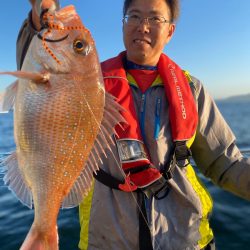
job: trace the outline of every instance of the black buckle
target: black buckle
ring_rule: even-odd
[[[186,142],[187,141],[178,141],[176,142],[175,143],[175,148],[173,156],[173,159],[178,166],[181,167],[185,167],[190,164],[190,157],[192,156],[192,152],[191,152],[190,148],[187,147]]]
[[[158,200],[165,198],[168,194],[170,190],[167,179],[163,176],[161,178],[155,181],[155,182],[148,186],[144,188],[140,189],[146,196],[148,199],[152,197],[153,196]]]
[[[166,184],[159,190],[154,194],[154,196],[156,200],[160,200],[166,197],[170,191],[170,188],[168,184],[167,185],[167,181]]]

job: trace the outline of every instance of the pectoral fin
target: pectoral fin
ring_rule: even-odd
[[[30,80],[36,83],[45,83],[49,81],[49,77],[50,77],[49,73],[45,72],[45,73],[36,72],[20,71],[14,71],[12,72],[0,72],[0,75],[10,75],[21,79],[25,79]]]

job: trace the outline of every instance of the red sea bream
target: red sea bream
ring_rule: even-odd
[[[16,146],[16,151],[4,161],[6,168],[5,181],[23,203],[30,207],[34,207],[34,222],[21,248],[23,250],[35,250],[39,249],[54,250],[58,249],[57,218],[60,207],[66,208],[78,205],[91,186],[92,180],[92,173],[98,169],[97,160],[111,141],[114,126],[123,120],[120,114],[121,109],[112,97],[105,92],[100,66],[94,42],[89,31],[84,27],[73,6],[69,6],[45,15],[44,21],[47,26],[40,33],[33,38],[23,64],[22,70],[15,72],[5,72],[16,76],[18,80],[7,89],[0,101],[0,111],[5,111],[14,106],[14,130]]]

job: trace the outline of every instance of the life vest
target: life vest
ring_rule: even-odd
[[[132,95],[131,90],[126,77],[126,72],[123,65],[123,61],[127,52],[121,52],[118,57],[112,58],[102,64],[103,75],[105,80],[105,89],[111,94],[116,97],[119,104],[124,107],[123,115],[127,123],[122,128],[118,126],[116,128],[117,137],[116,139],[119,156],[121,161],[122,167],[126,176],[124,184],[119,184],[119,189],[128,192],[136,190],[137,188],[144,189],[153,184],[159,182],[156,186],[161,188],[163,174],[151,164],[145,145],[144,145],[139,123],[137,118]],[[198,116],[193,96],[187,78],[179,66],[164,54],[161,54],[157,67],[161,78],[164,84],[165,93],[169,102],[169,113],[172,137],[176,145],[176,149],[181,153],[177,154],[181,157],[190,153],[186,146],[186,141],[194,136],[196,129],[198,120]],[[101,179],[105,178],[110,178],[103,172]],[[110,180],[106,180],[107,184]]]

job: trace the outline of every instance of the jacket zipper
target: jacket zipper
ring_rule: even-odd
[[[145,120],[146,102],[146,96],[150,88],[149,88],[141,95],[140,112],[140,126],[142,137],[145,143],[146,136],[145,138]],[[152,198],[148,199],[145,195],[144,198],[144,199],[146,211],[148,222],[149,225],[151,225],[151,209],[150,209],[152,205]],[[158,99],[160,99],[159,97]]]
[[[155,120],[154,135],[154,139],[157,140],[159,136],[160,128],[160,121],[161,105],[161,98],[158,97],[156,101],[155,116]]]
[[[146,92],[142,94],[141,98],[140,111],[140,126],[143,139],[145,140],[145,127],[144,129],[145,123],[145,112],[146,98],[146,94],[147,90]]]

